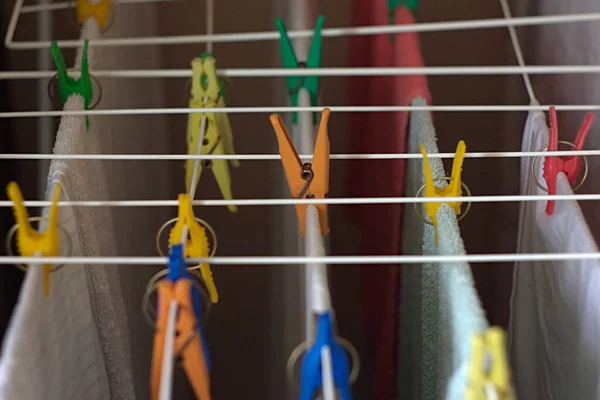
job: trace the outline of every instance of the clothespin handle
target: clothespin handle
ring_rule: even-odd
[[[55,41],[51,42],[50,52],[57,69],[58,79],[58,88],[63,106],[71,95],[81,95],[84,99],[84,109],[88,111],[93,97],[93,87],[89,70],[88,55],[88,40],[85,40],[82,52],[81,71],[81,75],[79,79],[75,79],[69,76],[67,70],[62,52]],[[89,120],[86,116],[86,128],[89,128]]]
[[[60,244],[58,232],[58,203],[60,196],[61,187],[60,183],[56,183],[53,190],[52,199],[52,204],[49,211],[48,222],[46,229],[42,234],[31,227],[27,210],[23,203],[23,197],[18,184],[11,181],[7,187],[7,193],[8,197],[13,203],[13,211],[18,228],[16,234],[17,249],[22,256],[29,257],[39,254],[49,257],[58,256],[60,249]],[[43,264],[44,286],[44,292],[45,296],[49,296],[50,288],[49,277],[53,266],[49,264]]]
[[[507,359],[505,346],[506,342],[504,331],[498,327],[491,327],[486,332],[473,334],[471,337],[471,352],[468,373],[468,384],[465,394],[465,400],[488,400],[487,390],[491,389],[495,392],[498,400],[514,400],[514,394],[512,389],[509,365]]]
[[[460,141],[457,146],[456,153],[453,163],[451,176],[448,185],[444,188],[440,188],[435,186],[434,182],[439,179],[447,179],[444,177],[433,177],[431,168],[424,145],[421,145],[421,151],[423,155],[423,164],[425,180],[424,189],[424,197],[461,197],[463,184],[461,179],[462,167],[466,150],[466,145],[464,141]],[[461,206],[462,202],[445,202],[428,202],[424,203],[425,210],[436,230],[436,245],[438,240],[437,217],[437,212],[442,203],[449,205],[454,210],[457,215],[461,215]]]
[[[298,62],[294,49],[287,33],[285,25],[281,19],[276,18],[275,23],[280,35],[280,47],[283,64],[285,68],[297,68],[301,67],[310,68],[319,68],[321,60],[322,48],[322,40],[321,33],[325,18],[322,14],[317,19],[312,40],[306,62],[302,63]],[[302,77],[294,76],[288,76],[286,81],[292,107],[298,107],[299,90],[303,88],[309,92],[311,106],[317,107],[319,91],[319,76],[306,76]],[[292,123],[297,126],[298,120],[297,111],[292,114]],[[313,124],[316,125],[317,121],[317,115],[313,112]]]
[[[83,25],[86,20],[90,17],[94,17],[95,18],[99,28],[104,28],[107,22],[108,18],[110,14],[110,0],[101,0],[97,3],[93,4],[88,0],[77,0],[77,15],[79,24]]]
[[[557,156],[546,156],[544,160],[543,175],[547,185],[547,190],[549,195],[556,195],[557,191],[557,179],[559,171],[565,173],[571,186],[575,184],[579,173],[581,161],[581,156],[575,156],[563,157]],[[558,126],[556,110],[554,106],[551,106],[549,112],[550,121],[548,151],[558,151]],[[572,149],[578,151],[582,150],[585,139],[590,129],[594,119],[593,113],[588,113],[580,127]],[[547,215],[553,215],[555,204],[555,200],[549,200],[547,204],[546,211]]]
[[[415,12],[420,0],[387,0],[387,2],[389,13],[389,25],[395,25],[395,14],[397,7],[404,6],[413,12]]]

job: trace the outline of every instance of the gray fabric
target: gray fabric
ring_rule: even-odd
[[[402,272],[399,375],[398,380],[398,399],[460,399],[464,394],[470,335],[487,328],[487,322],[474,286],[470,266],[466,263],[449,263],[445,264],[405,265]],[[466,254],[454,211],[448,205],[442,205],[438,211],[439,248],[435,243],[435,231],[433,226],[424,224],[417,216],[412,206],[405,208],[403,231],[412,233],[403,236],[402,253],[409,255],[455,255]],[[437,142],[430,112],[412,111],[411,115],[408,145],[408,153],[420,153],[420,143],[425,145],[427,153],[438,153]],[[412,159],[407,162],[406,196],[414,196],[424,182],[423,159]],[[446,176],[441,159],[429,159],[434,177]],[[418,98],[413,101],[413,105],[426,105],[426,100]],[[421,214],[426,215],[421,204]],[[446,183],[439,182],[440,187]]]

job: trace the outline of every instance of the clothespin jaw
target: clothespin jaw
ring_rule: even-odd
[[[51,42],[50,52],[57,69],[58,79],[58,88],[62,104],[65,104],[69,96],[74,95],[81,95],[84,99],[84,109],[88,111],[93,97],[93,89],[88,62],[88,39],[84,42],[81,65],[81,75],[79,79],[75,79],[69,76],[67,70],[62,52],[55,41]],[[86,129],[89,129],[89,120],[86,116]]]
[[[297,199],[325,199],[329,189],[329,160],[330,154],[328,132],[327,126],[330,113],[329,109],[325,107],[322,114],[312,162],[303,164],[280,117],[276,114],[271,115],[270,120],[277,136],[281,158],[285,173],[292,196]],[[327,217],[327,204],[314,204],[318,211],[321,230],[321,235],[326,236],[329,232]],[[307,204],[297,204],[296,209],[300,224],[302,236],[305,236]]]
[[[332,315],[329,312],[318,315],[316,323],[316,334],[314,344],[306,351],[301,369],[300,395],[299,400],[313,400],[317,392],[322,386],[323,381],[322,364],[322,349],[327,346],[330,350],[332,362],[333,378],[335,386],[338,390],[341,400],[351,400],[352,396],[350,385],[350,369],[348,357],[344,349],[335,341],[334,334]]]
[[[513,400],[515,399],[511,383],[510,371],[505,350],[505,333],[500,327],[491,327],[485,333],[473,334],[471,338],[471,350],[470,363],[468,373],[468,383],[465,394],[465,400],[487,400],[491,398],[495,398],[499,400]],[[495,397],[488,397],[489,392],[495,393]]]
[[[434,185],[435,179],[432,175],[431,167],[429,163],[424,144],[420,146],[423,157],[423,163],[425,179],[425,184],[424,197],[458,197],[462,196],[462,184],[461,177],[462,167],[466,150],[466,146],[464,141],[460,141],[457,146],[456,153],[453,163],[452,172],[448,185],[444,188],[440,188]],[[442,202],[429,202],[424,203],[425,211],[431,220],[436,230],[436,245],[437,243],[437,212]],[[457,215],[461,215],[461,206],[462,202],[443,202],[453,208]]]
[[[556,156],[546,156],[544,161],[543,176],[546,181],[549,195],[556,195],[557,191],[557,177],[559,172],[565,173],[570,184],[574,185],[577,179],[581,163],[581,156],[575,156],[562,157]],[[550,117],[550,122],[548,151],[558,151],[558,128],[557,117],[555,107],[551,106],[549,111]],[[573,149],[577,151],[582,150],[584,141],[590,129],[594,119],[594,115],[588,112],[578,132]],[[547,204],[546,211],[547,215],[552,215],[555,207],[555,200],[549,200]]]
[[[96,20],[99,28],[104,28],[110,14],[110,0],[101,0],[97,3],[93,4],[88,0],[77,0],[77,15],[79,24],[83,25],[86,20],[90,17],[94,17]]]
[[[189,108],[204,108],[225,107],[224,99],[216,71],[216,60],[207,52],[200,58],[192,59],[192,79]],[[206,113],[206,125],[200,154],[235,154],[232,131],[227,115],[223,113]],[[208,167],[212,170],[224,199],[233,200],[228,160],[217,160],[201,161],[198,168],[197,179],[199,181],[203,168]],[[191,113],[188,118],[187,136],[188,140],[188,155],[196,155],[199,143],[202,113]],[[186,173],[186,189],[189,193],[193,178],[196,160],[187,160],[185,165]],[[228,209],[232,212],[237,212],[237,206],[229,204]],[[231,165],[235,167],[239,166],[239,160],[230,160]]]
[[[158,307],[153,352],[151,378],[151,394],[153,400],[158,400],[164,342],[166,335],[168,307],[172,300],[176,300],[178,307],[178,312],[175,332],[174,353],[181,356],[182,363],[197,399],[204,400],[210,400],[210,359],[207,345],[201,323],[202,313],[200,295],[191,282],[191,278],[185,264],[182,245],[173,245],[169,255],[169,271],[166,279],[162,280],[158,286]]]
[[[280,47],[283,64],[285,68],[298,68],[302,67],[309,68],[319,68],[321,60],[322,46],[322,40],[321,33],[325,18],[322,14],[317,19],[312,40],[306,62],[298,62],[293,46],[288,36],[286,28],[282,20],[277,17],[275,21],[277,29],[280,34]],[[307,90],[310,96],[311,106],[317,107],[319,90],[319,76],[304,76],[306,77],[290,76],[292,77],[285,77],[292,107],[298,107],[299,90],[303,88]],[[295,126],[297,123],[297,112],[293,112],[292,121]],[[317,115],[313,112],[313,124],[316,125],[317,121]]]
[[[172,247],[180,243],[184,226],[188,226],[189,236],[186,243],[184,256],[194,258],[207,258],[209,255],[209,246],[205,228],[197,221],[194,214],[190,194],[180,194],[178,198],[179,205],[177,221],[169,234],[169,246]],[[212,303],[218,303],[219,298],[218,291],[215,285],[211,269],[209,264],[200,264],[200,270],[203,278],[208,290]]]
[[[27,210],[24,205],[22,194],[17,183],[11,181],[7,187],[8,198],[13,202],[13,209],[16,222],[18,227],[16,233],[16,242],[17,248],[22,257],[31,257],[40,252],[43,256],[50,257],[58,256],[60,249],[60,243],[58,231],[58,203],[60,196],[61,187],[60,183],[56,183],[53,190],[52,199],[52,203],[49,214],[47,226],[45,231],[41,233],[32,228],[29,222],[29,216]],[[44,277],[44,292],[45,296],[49,296],[50,288],[49,277],[53,266],[46,263],[43,267]]]

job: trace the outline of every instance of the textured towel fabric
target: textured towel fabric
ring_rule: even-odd
[[[395,388],[399,286],[399,265],[388,265],[376,268],[365,266],[362,271],[363,303],[369,329],[371,347],[375,355],[375,368],[373,400],[395,399]],[[390,113],[352,113],[350,152],[367,153],[405,152],[409,113],[405,112]],[[392,39],[390,35],[360,36],[353,37],[350,44],[351,64],[356,67],[419,67],[423,65],[417,33],[396,34]],[[353,105],[409,105],[416,96],[430,98],[426,77],[419,75],[409,76],[355,77],[350,79],[350,97]],[[360,231],[370,233],[362,237],[362,250],[364,254],[398,255],[400,251],[400,238],[402,222],[402,203],[372,207],[352,207],[352,215],[358,217]],[[355,160],[350,165],[350,195],[354,197],[400,197],[404,194],[405,160]],[[389,15],[386,0],[354,0],[353,5],[353,25],[389,25]],[[415,22],[410,10],[400,6],[395,13],[395,24],[410,24]]]
[[[51,292],[48,298],[42,296],[40,271],[35,268],[28,271],[25,284],[22,289],[18,306],[11,323],[0,364],[0,398],[38,399],[43,398],[70,399],[88,398],[97,399],[134,399],[125,312],[121,294],[121,284],[115,266],[87,265],[69,265],[51,274]],[[70,240],[72,256],[95,256],[116,254],[110,208],[62,207],[59,212],[59,221],[70,239],[60,238],[62,248]],[[97,200],[108,199],[104,172],[99,161],[87,160],[52,160],[48,179],[48,199],[57,181],[62,185],[61,200]],[[65,116],[61,119],[54,150],[56,154],[100,153],[98,135],[92,120],[89,132],[85,130],[85,116]],[[82,30],[82,38],[99,37],[99,30],[95,21],[92,17],[86,21]],[[64,106],[64,110],[83,110],[83,97],[72,95]],[[81,50],[75,64],[80,65]],[[63,255],[69,249],[63,248]]]
[[[597,309],[600,296],[600,263],[596,259],[515,263],[513,297],[511,303],[511,320],[509,334],[510,351],[518,397],[524,399],[600,399],[600,348],[597,341],[600,336],[600,314]],[[598,249],[576,200],[557,201],[553,215],[545,214],[546,201],[521,202],[518,252],[523,253],[596,253]],[[532,110],[528,116],[523,138],[522,151],[536,151],[542,146],[548,143],[549,135],[544,113]],[[531,158],[521,158],[521,195],[542,195],[546,193],[536,186],[531,177]],[[572,191],[565,174],[558,174],[557,195],[573,195]],[[536,174],[543,186],[543,160],[537,160],[536,165]]]
[[[475,288],[470,267],[467,263],[442,263],[444,264],[406,265],[402,270],[402,279],[399,338],[400,342],[398,384],[398,399],[449,400],[464,398],[471,334],[487,329],[487,322]],[[404,254],[443,255],[465,255],[465,250],[454,211],[446,204],[437,209],[439,244],[435,245],[435,229],[421,222],[412,207],[404,209],[403,230],[412,234],[402,237],[402,249]],[[408,148],[409,153],[418,153],[420,144],[424,144],[428,153],[438,153],[435,132],[429,111],[412,111],[411,115]],[[414,196],[424,183],[422,158],[408,161],[405,196]],[[430,162],[434,177],[446,176],[441,159],[433,158]],[[412,103],[423,106],[428,104],[425,99],[419,98]],[[439,181],[440,188],[446,184]]]

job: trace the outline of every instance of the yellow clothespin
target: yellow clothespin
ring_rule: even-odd
[[[433,178],[431,168],[424,145],[420,146],[423,157],[423,163],[425,179],[425,184],[424,197],[458,197],[462,196],[462,185],[461,178],[462,166],[466,149],[465,141],[459,141],[456,151],[456,155],[453,162],[452,173],[448,185],[444,188],[439,188],[434,185],[434,181],[439,179]],[[436,245],[437,243],[437,210],[443,202],[429,202],[424,204],[426,214],[429,216],[436,230]],[[457,215],[461,214],[461,206],[462,202],[444,202],[453,208]]]
[[[205,229],[199,224],[194,215],[190,195],[186,194],[180,194],[178,198],[179,206],[178,215],[178,219],[171,231],[169,237],[169,246],[180,244],[183,228],[187,225],[189,232],[189,236],[185,246],[185,257],[198,258],[205,258],[209,256],[209,249],[208,240]],[[217,289],[213,279],[212,272],[209,264],[200,264],[201,273],[208,290],[212,303],[218,303],[219,298]]]
[[[22,257],[31,257],[40,252],[43,256],[52,257],[58,256],[60,248],[60,244],[58,232],[58,201],[60,197],[61,186],[60,183],[56,183],[53,191],[52,200],[52,204],[49,214],[47,228],[42,234],[31,227],[27,210],[23,204],[23,199],[22,194],[17,183],[11,181],[7,187],[7,193],[9,198],[13,203],[14,216],[18,227],[16,234],[16,242],[17,248]],[[50,289],[49,276],[53,266],[46,263],[43,267],[44,279],[44,292],[45,296],[49,295]]]
[[[101,0],[97,3],[93,4],[88,0],[77,0],[77,15],[79,24],[83,25],[87,18],[93,16],[96,20],[99,28],[104,28],[108,19],[110,12],[110,0]]]
[[[209,53],[205,53],[201,58],[193,58],[192,63],[192,73],[191,96],[189,104],[189,108],[216,108],[225,107],[224,97],[216,73],[216,61]],[[230,154],[235,154],[231,127],[227,115],[223,113],[206,113],[206,127],[202,145],[201,154],[215,154],[219,155]],[[211,168],[224,199],[232,200],[231,179],[227,160],[220,159],[201,162],[198,170],[197,179],[200,179],[203,167]],[[188,118],[187,136],[188,140],[188,154],[196,156],[198,144],[202,114],[198,113],[191,113]],[[186,191],[190,191],[194,170],[195,160],[186,160]],[[228,209],[232,212],[237,212],[237,206],[229,205]],[[239,160],[230,160],[233,167],[239,166]]]
[[[511,384],[510,370],[508,365],[505,347],[506,340],[504,331],[498,327],[492,327],[483,333],[471,335],[471,355],[468,376],[468,385],[465,394],[465,400],[488,400],[492,399],[505,400],[515,400]]]

